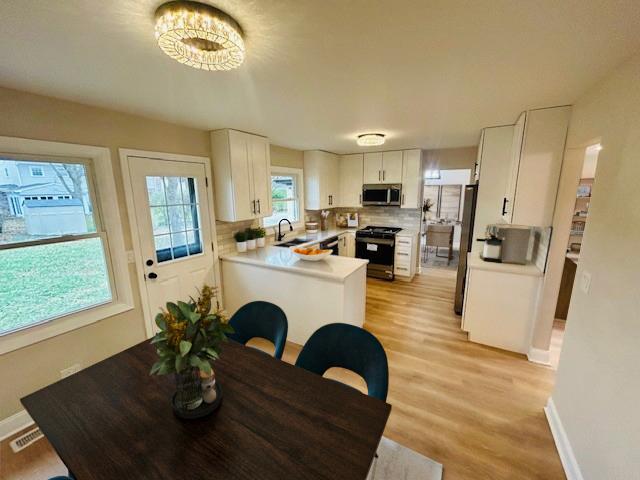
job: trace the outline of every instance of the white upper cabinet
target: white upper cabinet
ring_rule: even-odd
[[[512,146],[512,158],[505,196],[503,200],[503,220],[512,224],[547,227],[552,225],[554,211],[567,131],[571,112],[571,106],[562,106],[533,110],[523,113],[514,127],[514,136]]]
[[[402,179],[402,169],[403,151],[389,151],[387,152],[373,152],[364,154],[364,172],[363,179],[365,184],[378,184],[401,183]]]
[[[412,209],[421,208],[421,200],[423,188],[422,156],[420,148],[415,150],[406,150],[402,152],[402,189],[401,208],[405,208]]]
[[[339,206],[344,207],[362,207],[362,202],[363,170],[364,154],[341,155],[339,162]]]
[[[371,153],[365,153],[363,161],[364,161],[364,171],[363,176],[364,184],[377,184],[382,183],[382,159],[383,157],[382,152],[375,152]]]
[[[403,151],[389,151],[387,152],[383,152],[382,157],[382,183],[402,183],[403,163]]]
[[[215,181],[216,216],[217,220],[230,222],[253,219],[271,215],[270,165],[270,155],[269,142],[267,138],[233,130],[226,129],[211,132],[213,174]]]
[[[318,210],[339,207],[339,182],[338,180],[339,168],[338,156],[332,153],[316,150],[304,152],[304,171],[305,193],[305,208],[311,210]]]

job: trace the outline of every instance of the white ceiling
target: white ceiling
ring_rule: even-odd
[[[583,91],[640,48],[640,1],[632,0],[603,1],[599,0],[381,0],[217,0],[212,3],[235,17],[245,31],[248,54],[245,63],[233,72],[203,72],[179,64],[160,52],[153,35],[153,13],[162,0],[3,0],[0,5],[0,85],[143,115],[205,129],[231,127],[268,136],[273,143],[300,149],[320,148],[341,153],[363,150],[355,145],[356,134],[373,130],[387,133],[389,148],[443,148],[476,144],[481,127],[512,122],[523,108],[572,103]]]

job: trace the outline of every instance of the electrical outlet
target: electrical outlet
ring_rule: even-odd
[[[60,371],[61,378],[65,378],[71,375],[80,371],[81,369],[80,364],[73,364],[71,366]]]
[[[591,281],[591,275],[588,271],[583,271],[581,277],[581,288],[584,293],[587,294],[589,293]]]

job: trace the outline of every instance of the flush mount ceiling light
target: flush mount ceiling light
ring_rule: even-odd
[[[385,144],[385,135],[378,133],[368,133],[364,134],[358,135],[357,140],[357,144],[360,146],[377,146]]]
[[[245,49],[241,28],[233,18],[220,10],[212,6],[193,1],[178,0],[166,3],[157,8],[155,15],[156,22],[155,33],[158,44],[167,55],[181,63],[195,68],[212,71],[219,70],[230,70],[238,67],[244,61]]]

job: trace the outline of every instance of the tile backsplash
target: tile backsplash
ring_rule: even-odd
[[[335,213],[357,212],[359,216],[359,224],[360,228],[370,225],[375,225],[397,227],[418,231],[420,227],[421,209],[405,209],[398,207],[366,207],[354,209],[355,208],[334,208],[331,216],[333,224],[335,224]]]

